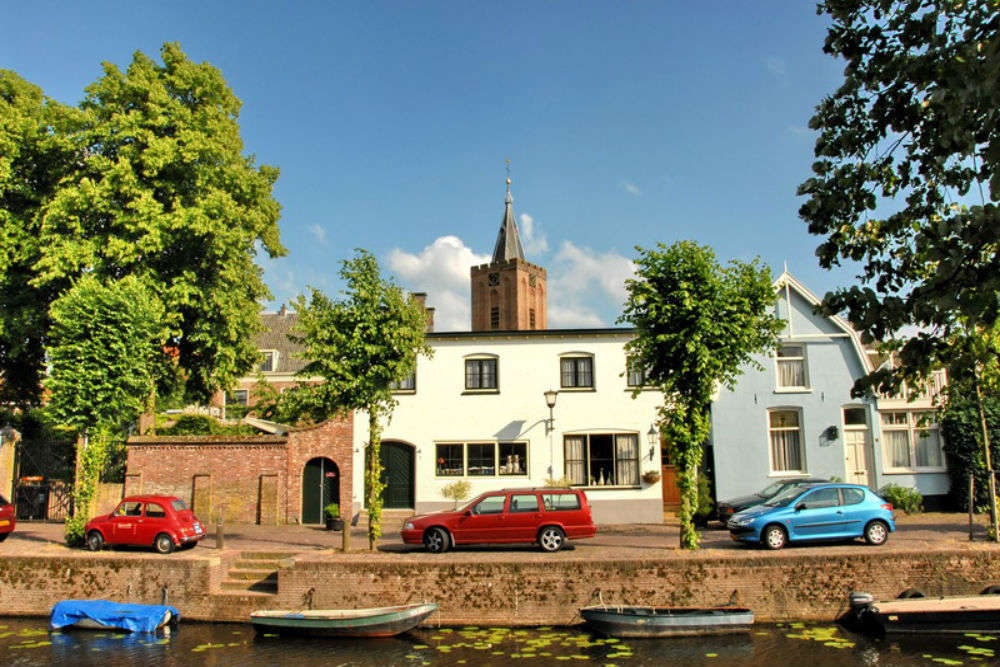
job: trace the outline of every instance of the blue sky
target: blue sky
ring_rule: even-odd
[[[688,238],[712,246],[721,259],[761,257],[778,273],[787,259],[790,270],[817,294],[853,282],[852,270],[822,271],[813,255],[820,238],[810,236],[797,214],[796,186],[809,175],[814,134],[806,128],[814,105],[840,83],[843,64],[821,53],[827,23],[810,2],[456,2],[264,3],[7,3],[0,26],[0,67],[14,70],[61,102],[77,103],[105,60],[126,67],[136,49],[156,57],[163,41],[178,41],[191,59],[216,65],[244,103],[240,121],[247,152],[282,170],[275,195],[284,208],[280,226],[289,257],[262,263],[277,305],[311,285],[335,293],[338,263],[357,247],[369,248],[407,289],[428,292],[441,329],[468,329],[468,266],[491,253],[503,209],[505,158],[511,158],[514,204],[529,259],[549,269],[551,327],[614,325],[635,247]]]

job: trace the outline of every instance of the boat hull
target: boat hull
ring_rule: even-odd
[[[874,634],[939,634],[1000,633],[1000,596],[994,595],[930,598],[925,597],[891,600],[883,602],[875,601],[869,594],[852,594],[849,601],[850,609],[842,620],[843,624],[858,630]]]
[[[251,623],[258,632],[289,635],[335,637],[391,637],[411,630],[437,610],[437,604],[427,604],[351,611],[335,610],[287,611],[264,611],[251,613]]]
[[[589,628],[603,635],[617,637],[661,637],[707,635],[749,632],[754,622],[753,612],[748,609],[719,607],[715,608],[666,608],[644,607],[595,607],[581,608],[580,613]]]

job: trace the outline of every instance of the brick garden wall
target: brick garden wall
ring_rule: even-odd
[[[353,439],[352,416],[348,416],[310,428],[292,431],[286,436],[144,436],[131,438],[128,443],[125,495],[144,494],[176,495],[188,502],[202,521],[214,522],[220,518],[228,522],[271,524],[298,523],[301,517],[302,477],[305,465],[311,458],[324,457],[332,460],[339,469],[342,516],[351,516]]]

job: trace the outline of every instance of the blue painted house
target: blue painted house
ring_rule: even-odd
[[[764,370],[747,368],[732,392],[723,388],[712,406],[712,452],[717,498],[722,499],[752,493],[778,478],[806,476],[841,479],[878,489],[890,483],[916,488],[926,496],[941,496],[948,491],[947,471],[936,424],[921,422],[920,416],[930,412],[934,391],[925,391],[911,399],[886,397],[867,399],[851,398],[853,382],[887,360],[862,346],[859,336],[843,318],[819,316],[812,312],[819,299],[786,271],[774,282],[779,295],[775,312],[786,324],[774,355],[757,358]],[[943,375],[934,378],[935,388],[944,382]]]

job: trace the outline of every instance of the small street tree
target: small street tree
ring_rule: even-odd
[[[811,233],[827,237],[816,250],[821,265],[828,269],[846,260],[860,263],[859,286],[836,290],[823,299],[826,313],[845,312],[866,343],[880,340],[896,351],[897,365],[881,367],[855,384],[856,396],[873,388],[892,393],[902,385],[919,386],[933,369],[945,367],[979,395],[986,377],[994,373],[999,349],[1000,283],[1000,130],[1000,16],[996,2],[945,2],[941,0],[826,0],[816,9],[832,19],[823,50],[846,61],[843,84],[819,104],[809,126],[818,131],[812,176],[800,185],[799,194],[808,198],[799,211]],[[982,462],[992,470],[985,416],[980,409]],[[997,519],[995,500],[990,503],[995,535]],[[914,336],[898,337],[900,330],[917,331]]]
[[[97,484],[108,460],[109,440],[113,437],[121,438],[141,412],[155,379],[156,368],[165,354],[158,344],[163,335],[163,308],[157,298],[133,276],[104,285],[92,275],[77,280],[70,290],[53,303],[51,309],[52,329],[46,351],[51,367],[44,384],[51,397],[46,409],[52,421],[78,435],[76,479],[74,485],[74,514],[66,523],[66,539],[72,544],[83,540],[83,527],[88,519]]]
[[[358,249],[356,256],[343,262],[340,274],[346,285],[343,298],[336,302],[313,288],[308,300],[301,295],[295,303],[298,319],[293,339],[304,347],[303,355],[309,362],[297,373],[301,377],[321,377],[324,381],[314,384],[302,382],[280,396],[279,413],[287,417],[303,417],[319,422],[348,411],[361,410],[368,414],[369,440],[365,457],[365,477],[369,523],[369,548],[373,549],[380,534],[383,484],[380,454],[381,431],[396,405],[391,386],[415,372],[418,354],[432,354],[425,341],[426,315],[421,305],[390,280],[382,278],[376,258],[367,251]]]
[[[745,366],[761,367],[754,357],[773,349],[783,322],[772,313],[776,298],[768,268],[757,259],[751,262],[732,261],[727,267],[719,265],[711,248],[684,240],[668,247],[659,243],[655,249],[638,248],[636,277],[626,281],[627,297],[619,322],[631,322],[638,330],[637,336],[625,346],[631,365],[645,369],[649,383],[659,387],[665,398],[658,412],[660,430],[679,469],[677,483],[681,496],[680,519],[681,523],[680,546],[687,549],[698,548],[699,539],[693,523],[698,504],[698,477],[705,443],[710,431],[709,407],[713,396],[720,386],[732,388]]]

